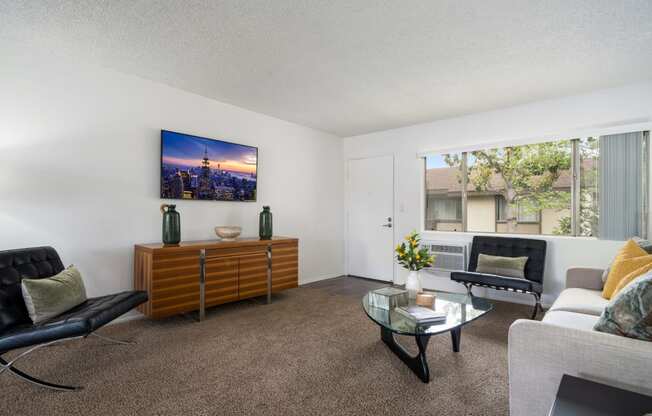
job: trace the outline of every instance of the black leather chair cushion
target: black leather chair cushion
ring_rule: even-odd
[[[524,279],[503,276],[474,272],[451,272],[451,280],[466,283],[470,283],[478,285],[486,285],[523,291],[541,293],[542,286],[539,282],[534,282]]]
[[[546,252],[546,241],[533,239],[480,236],[475,236],[473,240],[468,270],[475,273],[479,254],[485,254],[497,256],[514,257],[527,256],[528,260],[525,266],[524,274],[525,279],[542,284],[543,280]]]
[[[142,291],[129,291],[90,299],[67,312],[40,325],[25,324],[14,327],[8,331],[0,334],[0,353],[14,349],[69,337],[87,335],[102,326],[127,312],[147,300],[147,293]]]
[[[27,249],[9,250],[0,252],[0,335],[8,329],[18,325],[31,323],[22,295],[20,283],[23,278],[42,278],[52,276],[62,271],[64,267],[56,251],[51,247],[36,247]]]

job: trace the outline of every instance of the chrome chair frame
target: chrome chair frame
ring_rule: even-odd
[[[5,360],[0,354],[0,376],[7,370],[12,374],[20,379],[36,385],[54,390],[65,391],[75,391],[82,390],[84,386],[71,386],[58,384],[39,379],[24,372],[14,367],[15,363],[31,354],[33,352],[42,348],[49,347],[67,341],[78,339],[85,339],[89,336],[94,336],[98,338],[115,344],[126,345],[132,345],[137,343],[133,341],[125,341],[116,339],[93,332],[87,335],[70,337],[35,345],[24,351],[9,361]]]

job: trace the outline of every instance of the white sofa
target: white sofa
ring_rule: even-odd
[[[510,416],[544,416],[548,414],[555,398],[562,375],[567,374],[645,394],[652,395],[652,342],[643,341],[595,331],[593,327],[608,302],[601,297],[602,281],[602,269],[573,268],[567,271],[566,287],[541,321],[519,319],[510,326],[508,339]]]

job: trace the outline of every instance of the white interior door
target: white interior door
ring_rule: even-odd
[[[347,175],[348,190],[347,225],[347,270],[350,275],[386,281],[393,281],[393,263],[394,219],[393,209],[394,193],[394,172],[392,156],[383,156],[370,158],[348,160]]]

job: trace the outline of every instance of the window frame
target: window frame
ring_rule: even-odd
[[[580,201],[581,195],[581,158],[579,147],[581,140],[589,138],[596,138],[607,135],[621,133],[614,131],[597,134],[570,135],[573,139],[562,139],[549,137],[541,141],[529,141],[512,145],[504,143],[498,144],[494,147],[483,146],[479,148],[460,151],[444,150],[436,152],[432,151],[419,154],[423,162],[422,187],[422,202],[421,228],[423,232],[465,233],[478,234],[532,236],[595,239],[600,239],[595,235],[591,236],[581,235],[579,220],[581,205]],[[468,154],[475,150],[521,146],[531,144],[547,143],[568,140],[571,144],[571,162],[570,166],[571,182],[570,188],[571,198],[570,205],[571,233],[562,235],[535,233],[512,234],[504,232],[492,231],[469,231],[467,219],[468,211]],[[431,154],[457,153],[461,154],[462,197],[462,231],[430,230],[426,228],[427,202],[428,196],[426,175],[427,167],[426,158]],[[643,225],[641,238],[648,238],[649,209],[652,192],[649,185],[652,180],[649,176],[651,172],[652,149],[650,143],[650,127],[637,130],[643,132],[643,190],[645,194],[642,209],[642,217]],[[538,212],[538,222],[525,222],[517,221],[518,224],[541,224],[542,220],[541,212]],[[494,216],[496,224],[507,222],[499,221],[497,211]],[[499,205],[496,201],[496,211]]]

